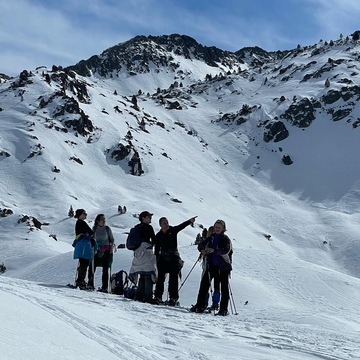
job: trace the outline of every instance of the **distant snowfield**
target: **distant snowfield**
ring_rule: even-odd
[[[1,360],[89,359],[270,360],[360,360],[360,246],[359,167],[355,166],[359,152],[358,132],[345,122],[330,123],[328,119],[320,118],[307,130],[290,127],[291,137],[283,142],[265,144],[255,122],[274,112],[277,104],[273,99],[284,94],[291,100],[299,80],[289,81],[283,88],[267,87],[256,76],[253,82],[237,76],[230,88],[214,82],[211,88],[192,95],[195,107],[185,101],[183,111],[170,111],[144,95],[138,97],[139,113],[132,108],[129,98],[114,94],[136,93],[142,82],[140,75],[126,84],[110,80],[86,79],[91,98],[91,105],[80,105],[96,126],[91,144],[83,137],[49,128],[49,108],[38,109],[39,96],[59,90],[58,83],[47,84],[39,72],[34,71],[33,84],[26,86],[22,97],[5,83],[0,86],[0,149],[11,153],[10,157],[0,156],[0,208],[10,208],[15,214],[0,219],[0,260],[8,269],[0,277],[1,328],[0,347]],[[152,225],[157,232],[160,216],[167,216],[172,226],[198,215],[195,227],[188,227],[179,234],[179,250],[185,262],[182,281],[189,275],[180,292],[181,309],[137,303],[119,296],[69,289],[64,285],[74,282],[76,263],[72,258],[75,219],[67,217],[69,206],[87,209],[90,226],[98,213],[104,213],[118,243],[125,243],[126,233],[137,221],[138,214],[145,209],[154,213]],[[229,316],[220,318],[211,314],[193,314],[185,310],[195,303],[201,275],[201,265],[196,263],[198,252],[193,243],[197,234],[220,218],[225,220],[234,249],[231,283],[233,301]],[[117,163],[109,157],[108,150],[123,140],[129,130],[141,157],[145,173],[142,177],[128,175],[127,160]],[[248,122],[240,126],[213,123],[224,113],[238,111],[244,103],[262,106]],[[132,253],[124,248],[115,253],[112,272],[130,268]],[[169,74],[158,73],[157,78],[146,75],[143,79],[146,90],[169,85]],[[29,225],[17,221],[24,214],[35,217],[44,224],[41,229],[30,231]],[[302,84],[305,96],[323,91],[324,78],[310,84]],[[215,71],[197,62],[192,69],[194,77]],[[149,113],[154,122],[146,122],[146,132],[139,130],[138,120]],[[284,152],[294,157],[294,165],[287,167],[280,163]],[[117,214],[117,205],[126,205],[128,212],[122,215]],[[28,158],[39,143],[43,154]],[[96,286],[100,285],[101,270],[96,271]],[[68,160],[73,156],[81,159],[84,165]],[[114,105],[121,107],[122,114],[114,112]],[[61,170],[58,174],[51,171],[55,164]],[[325,55],[336,59],[336,52]]]

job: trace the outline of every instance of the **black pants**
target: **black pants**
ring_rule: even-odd
[[[91,260],[86,259],[82,258],[79,258],[79,262],[77,270],[77,275],[76,284],[79,285],[83,283],[85,283],[85,279],[87,270],[90,264]]]
[[[109,285],[109,269],[111,265],[113,256],[109,251],[105,251],[103,255],[99,258],[97,253],[94,258],[94,273],[92,268],[92,264],[90,264],[88,272],[88,285],[94,287],[94,278],[95,272],[97,267],[102,267],[102,289],[107,290]]]
[[[217,284],[217,281],[219,281],[221,294],[220,306],[220,310],[227,310],[228,306],[229,298],[229,277],[230,271],[222,271],[217,267],[211,267],[205,271],[201,280],[197,301],[196,307],[199,308],[205,309],[206,305],[206,301],[211,281],[214,277],[214,284]]]
[[[136,294],[136,300],[148,302],[151,302],[153,297],[153,285],[152,276],[147,274],[140,274],[139,281],[138,279],[138,284]]]
[[[179,297],[178,292],[179,284],[179,264],[180,258],[177,256],[173,256],[163,257],[161,255],[157,263],[158,271],[158,277],[155,289],[155,297],[162,299],[164,291],[164,285],[167,272],[169,275],[169,281],[168,290],[170,299],[173,299],[177,301]]]

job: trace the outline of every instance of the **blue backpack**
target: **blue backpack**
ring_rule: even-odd
[[[126,241],[126,248],[129,250],[135,250],[140,247],[141,244],[143,240],[141,237],[141,230],[142,224],[140,223],[133,227],[130,231]]]

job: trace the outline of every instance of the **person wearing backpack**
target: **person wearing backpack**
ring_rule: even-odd
[[[88,287],[94,288],[94,278],[96,267],[102,267],[102,285],[99,291],[106,293],[108,292],[109,282],[109,270],[111,266],[113,259],[114,239],[113,234],[110,227],[104,224],[106,220],[104,214],[98,214],[95,219],[94,224],[93,230],[98,249],[94,257],[93,264],[93,268],[89,266],[89,282]]]
[[[232,267],[231,261],[232,253],[232,249],[231,240],[225,235],[226,227],[224,220],[217,220],[214,224],[214,233],[201,242],[198,246],[198,250],[202,253],[203,259],[203,272],[196,303],[190,310],[191,312],[202,313],[205,311],[211,280],[214,279],[214,283],[219,282],[221,293],[220,308],[217,314],[218,315],[226,316],[228,314],[229,292],[229,278]]]
[[[97,245],[95,240],[93,236],[94,235],[93,231],[90,227],[85,221],[87,214],[84,209],[77,209],[74,217],[78,219],[75,225],[75,239],[72,245],[74,248],[74,254],[73,258],[79,260],[77,271],[77,276],[75,282],[77,287],[78,287],[82,290],[87,289],[87,286],[85,282],[86,273],[89,266],[93,258],[94,253],[97,249]]]
[[[210,298],[210,296],[212,301],[212,305],[210,307],[211,310],[218,310],[221,296],[220,289],[220,281],[218,277],[214,277],[213,282],[214,280],[214,291],[212,295],[212,298],[210,293],[209,295],[208,293],[207,300],[207,305]],[[204,240],[207,238],[212,236],[214,232],[214,227],[213,225],[208,228],[208,229],[203,239]]]
[[[153,214],[147,211],[140,212],[139,219],[140,223],[130,230],[129,238],[131,237],[130,235],[135,234],[139,239],[127,239],[127,248],[129,243],[135,243],[139,240],[139,244],[137,248],[133,249],[134,253],[134,256],[129,274],[129,279],[136,285],[137,283],[137,289],[135,297],[135,300],[151,303],[155,303],[153,297],[153,286],[156,282],[158,273],[157,271],[156,258],[153,251],[153,246],[156,241],[154,230],[150,224],[152,219]]]
[[[166,217],[160,217],[159,222],[161,229],[156,235],[155,254],[157,258],[158,276],[155,289],[155,298],[158,303],[162,303],[162,295],[163,297],[165,279],[167,272],[169,275],[169,281],[168,290],[170,298],[168,304],[172,306],[176,305],[179,297],[178,290],[178,281],[180,272],[183,265],[183,261],[180,257],[178,249],[177,234],[186,227],[194,223],[196,218],[196,216],[176,226],[170,226]]]

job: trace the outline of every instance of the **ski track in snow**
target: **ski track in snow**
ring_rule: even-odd
[[[199,359],[206,360],[223,358],[232,359],[231,355],[226,356],[223,349],[227,349],[230,354],[240,354],[237,359],[241,358],[242,347],[256,351],[262,348],[272,349],[275,360],[277,351],[288,359],[306,359],[339,360],[355,359],[360,357],[360,350],[354,347],[357,341],[356,333],[352,336],[337,335],[336,329],[326,331],[317,329],[313,331],[309,325],[294,324],[290,318],[296,315],[289,312],[289,323],[281,323],[276,320],[271,319],[267,311],[245,316],[240,312],[239,316],[232,315],[222,318],[209,314],[193,314],[182,308],[170,308],[166,306],[154,306],[133,301],[117,296],[57,287],[52,285],[28,283],[12,279],[14,286],[2,284],[1,290],[22,298],[45,311],[71,327],[83,336],[103,347],[116,358],[120,355],[125,359],[165,359],[158,347],[158,343],[152,341],[151,334],[158,334],[161,327],[163,349],[167,350],[165,354],[173,353],[174,359]],[[203,342],[205,337],[206,341],[219,342],[219,354],[207,353],[195,350],[197,342]],[[104,307],[113,309],[113,317],[117,317],[119,326],[106,325],[106,320],[96,315]],[[137,329],[140,338],[133,338],[127,334],[126,325]],[[66,298],[67,308],[62,307],[60,302],[56,302],[58,298]],[[269,359],[268,355],[262,358],[258,353],[254,358],[259,359]],[[80,303],[87,311],[77,311]],[[95,316],[84,316],[87,312]],[[234,347],[239,347],[239,339],[241,339],[241,348]],[[20,287],[22,292],[15,291]],[[172,325],[164,326],[164,323]],[[278,328],[280,323],[282,328]]]

